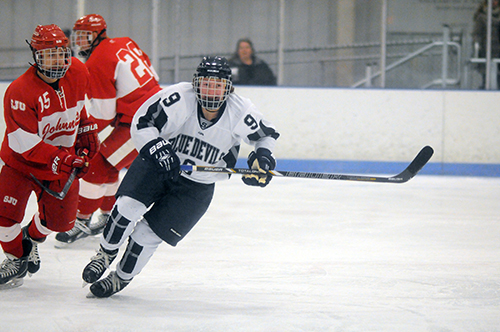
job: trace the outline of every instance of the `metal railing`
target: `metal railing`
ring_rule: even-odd
[[[375,72],[376,62],[380,60],[380,42],[367,42],[363,43],[328,45],[319,47],[297,48],[284,48],[286,77],[282,85],[291,86],[351,87],[374,86],[373,81],[381,76],[381,71]],[[386,73],[400,67],[397,73],[392,75],[388,84],[393,87],[410,88],[428,88],[435,85],[448,86],[456,86],[460,83],[463,63],[461,59],[462,53],[462,33],[455,33],[451,41],[450,32],[447,27],[442,33],[422,34],[417,38],[396,39],[387,41],[387,46],[392,50],[386,54],[387,61],[392,62],[386,68]],[[158,70],[163,83],[173,83],[175,77],[179,77],[183,80],[190,79],[193,69],[201,55],[192,55],[168,56],[160,58],[160,64]],[[276,50],[263,50],[258,53],[271,61],[267,61],[272,68],[276,68]],[[308,81],[307,75],[301,75],[300,68],[306,68],[314,79]],[[403,65],[416,58],[420,58],[419,63],[408,66]],[[338,70],[343,67],[348,68],[347,77],[344,72],[339,74]],[[398,76],[413,76],[417,79],[410,78],[405,81]],[[230,56],[227,52],[222,52],[217,55]],[[447,60],[448,56],[453,57],[451,61]],[[441,64],[443,69],[435,68]],[[451,62],[453,68],[447,68]],[[355,81],[361,77],[361,81]]]
[[[491,60],[490,73],[490,77],[489,75],[490,82],[489,89],[493,90],[497,90],[499,88],[498,79],[498,66],[500,62],[500,58],[492,58]],[[468,64],[468,65],[473,64],[479,64],[483,65],[484,64],[486,68],[486,65],[487,59],[485,58],[474,57],[469,59]],[[467,65],[466,70],[466,74],[468,74],[468,66]]]
[[[381,46],[379,42],[366,42],[364,43],[329,45],[317,47],[284,49],[287,76],[283,85],[293,86],[350,87],[368,87],[375,86],[374,81],[381,76],[381,71],[375,71],[377,61],[381,59],[379,51]],[[462,47],[457,36],[451,42],[449,29],[445,29],[442,35],[434,33],[418,38],[410,38],[387,41],[387,45],[392,51],[385,55],[389,63],[385,68],[387,73],[399,68],[389,79],[388,85],[393,87],[410,88],[427,88],[438,85],[445,87],[459,84],[464,64],[461,62]],[[158,72],[162,83],[170,84],[175,82],[175,77],[180,77],[184,80],[190,80],[194,69],[201,57],[201,54],[190,54],[176,57],[170,56],[160,58]],[[24,63],[0,63],[0,80],[14,80],[28,68],[28,61]],[[265,50],[258,52],[269,60],[267,64],[276,69],[276,50]],[[342,67],[348,68],[345,77],[341,77],[337,71]],[[467,59],[466,64],[484,62],[484,59]],[[305,75],[301,75],[300,68],[308,68],[305,72],[315,79],[310,79]],[[416,58],[421,58],[417,64],[404,65]],[[10,50],[4,49],[7,53],[19,51],[15,49]],[[231,56],[226,51],[219,54],[225,56]],[[409,76],[404,80],[399,76]],[[452,68],[448,68],[450,63],[454,64]],[[441,64],[442,69],[436,68]],[[450,62],[449,56],[453,56]],[[450,72],[454,74],[450,78]],[[20,61],[18,56],[15,60]],[[8,61],[12,59],[3,58]],[[344,81],[339,81],[339,77]]]
[[[399,67],[413,59],[429,52],[430,50],[438,48],[442,49],[442,66],[441,77],[431,81],[421,86],[422,90],[433,86],[440,85],[444,88],[450,85],[457,85],[460,83],[461,63],[461,45],[456,42],[450,41],[450,30],[446,25],[443,31],[443,41],[435,41],[421,48],[386,66],[385,73],[389,72],[398,67]],[[382,71],[373,72],[371,63],[366,68],[366,77],[352,85],[352,87],[361,87],[359,86],[372,87],[372,80],[382,75]],[[455,48],[455,54],[457,55],[456,70],[457,77],[453,78],[448,78],[449,68],[449,48]]]

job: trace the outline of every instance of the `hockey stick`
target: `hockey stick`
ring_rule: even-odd
[[[407,168],[397,175],[389,177],[383,177],[356,175],[325,173],[304,172],[286,171],[280,171],[274,170],[266,172],[269,175],[283,177],[308,178],[316,179],[341,180],[375,182],[400,183],[405,183],[415,176],[429,160],[432,156],[434,151],[431,146],[425,146],[418,154],[408,166]],[[264,174],[256,169],[234,168],[203,166],[181,165],[181,170],[187,172],[194,171],[233,174],[252,175],[250,174],[261,175]]]
[[[80,169],[78,168],[73,168],[68,179],[65,184],[61,192],[57,192],[50,189],[42,184],[34,175],[30,173],[30,174],[36,183],[45,191],[52,196],[58,199],[63,200],[67,194],[71,186],[75,179],[77,174]],[[87,156],[88,152],[85,148],[82,154],[82,157]],[[88,161],[85,166],[89,167],[88,166]]]
[[[45,191],[52,196],[60,200],[63,200],[67,194],[70,188],[76,177],[76,175],[79,169],[78,168],[74,168],[71,173],[61,192],[57,192],[50,189],[42,184],[34,175],[30,173],[30,174],[36,183]]]

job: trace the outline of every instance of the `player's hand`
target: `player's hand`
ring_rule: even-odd
[[[79,168],[80,170],[77,175],[80,177],[84,175],[88,169],[88,158],[85,156],[81,157],[71,154],[64,149],[60,149],[53,155],[52,160],[51,167],[53,174],[60,175],[64,174],[68,175],[72,172],[73,168]]]
[[[180,161],[178,157],[170,144],[162,138],[159,137],[151,141],[144,145],[140,151],[140,155],[144,158],[153,162],[155,165],[159,173],[169,179],[177,180],[180,174],[181,170],[180,165]]]
[[[275,169],[276,162],[270,151],[264,148],[260,148],[255,152],[251,152],[248,157],[247,163],[250,169],[258,169],[262,174],[243,175],[242,179],[245,184],[252,186],[257,186],[264,187],[268,185],[272,178],[272,175],[267,175],[267,171]]]
[[[81,122],[78,131],[76,139],[75,148],[77,155],[83,155],[83,150],[86,149],[87,151],[88,158],[91,159],[99,152],[100,146],[100,141],[98,135],[98,125],[92,121],[87,119],[83,122]]]

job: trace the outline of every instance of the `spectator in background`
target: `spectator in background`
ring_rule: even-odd
[[[473,18],[474,22],[473,33],[473,39],[475,51],[475,56],[481,58],[486,58],[487,40],[487,31],[488,9],[488,1],[484,0],[480,5],[476,11]],[[491,59],[500,58],[500,8],[498,0],[492,0],[492,18],[491,41]],[[477,69],[481,74],[483,79],[481,88],[485,88],[486,71],[485,64],[479,64]],[[500,86],[500,75],[497,74],[497,78],[498,86]]]
[[[228,60],[232,71],[233,83],[236,85],[277,85],[276,78],[268,65],[261,59],[255,55],[255,51],[252,42],[247,38],[238,39],[236,50],[233,56]]]

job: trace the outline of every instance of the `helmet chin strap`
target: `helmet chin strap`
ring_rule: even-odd
[[[79,54],[81,56],[88,58],[91,54],[93,52],[94,48],[98,46],[99,44],[104,38],[101,38],[102,34],[107,31],[105,30],[107,29],[102,29],[94,39],[90,45],[88,50],[84,51],[80,51]]]
[[[37,67],[37,72],[36,70],[37,76],[39,76],[45,83],[50,84],[55,84],[58,80],[59,82],[59,78],[51,78],[47,76],[42,72],[39,70],[38,66],[33,65],[36,69]],[[57,90],[56,88],[55,90]]]
[[[29,47],[32,53],[34,63],[29,62],[27,63],[32,67],[36,68],[36,72],[39,77],[44,81],[46,81],[46,79],[48,79],[39,69],[39,67],[36,61],[36,57],[35,54],[36,50],[33,48],[28,40],[25,40]]]
[[[213,121],[219,116],[220,108],[216,110],[210,110],[203,107],[202,108],[202,115],[205,120],[209,121]]]
[[[206,112],[213,113],[214,113],[218,112],[220,108],[216,109],[217,110],[212,110],[204,108],[203,108]]]

